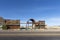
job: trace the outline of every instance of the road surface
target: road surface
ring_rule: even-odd
[[[60,32],[0,32],[0,36],[60,36]]]

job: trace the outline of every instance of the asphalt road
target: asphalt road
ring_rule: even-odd
[[[23,31],[25,30],[21,31],[15,31],[5,30],[1,31],[0,29],[0,40],[60,40],[60,31],[33,31],[35,32],[31,31]]]
[[[0,36],[0,40],[60,40],[60,36],[53,36],[55,37],[50,36],[46,37],[36,36],[17,36],[11,37],[13,36],[5,37],[7,36],[3,37]]]
[[[60,40],[60,32],[0,32],[0,40]]]

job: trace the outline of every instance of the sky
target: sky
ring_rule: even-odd
[[[0,16],[6,19],[20,19],[22,21],[20,22],[25,22],[31,18],[35,19],[37,21],[41,20],[45,20],[47,26],[48,24],[49,26],[56,25],[60,25],[60,0],[0,0]]]

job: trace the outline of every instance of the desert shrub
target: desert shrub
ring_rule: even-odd
[[[7,29],[6,25],[3,25],[2,28],[3,30],[7,30]]]

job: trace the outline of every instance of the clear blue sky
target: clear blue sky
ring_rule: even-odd
[[[7,18],[12,19],[19,19],[24,22],[28,20],[30,18],[34,18],[36,20],[45,20],[47,25],[60,25],[60,0],[0,0],[0,16],[1,16],[7,19]]]

